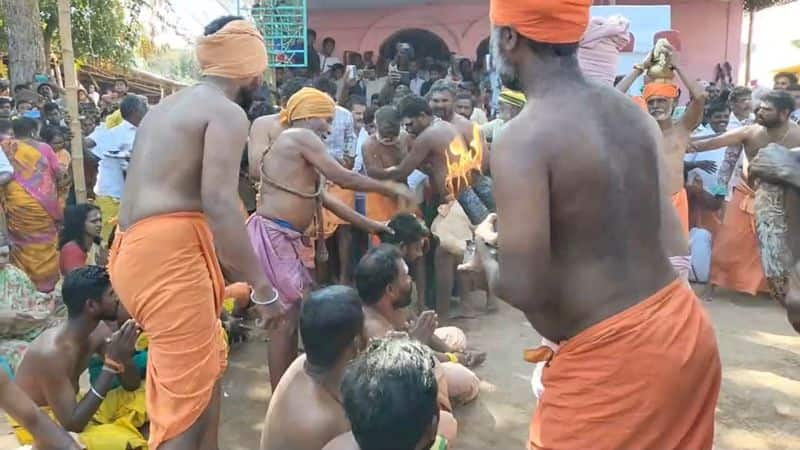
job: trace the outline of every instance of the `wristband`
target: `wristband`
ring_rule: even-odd
[[[265,302],[256,300],[254,294],[254,290],[251,290],[250,296],[250,300],[253,304],[263,306],[268,306],[277,302],[278,300],[279,294],[277,290],[278,289],[272,289],[274,290],[274,294],[273,298]]]
[[[104,361],[104,366],[107,366],[112,369],[116,370],[116,373],[119,374],[124,373],[125,369],[124,365],[114,360],[109,357],[106,357]]]
[[[445,355],[446,357],[447,355],[448,361],[453,363],[457,363],[459,362],[458,358],[456,354],[451,352],[445,353]]]

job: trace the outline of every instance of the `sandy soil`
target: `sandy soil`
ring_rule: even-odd
[[[800,448],[800,340],[787,323],[782,309],[765,298],[756,299],[721,292],[715,302],[706,304],[715,324],[723,361],[723,387],[717,410],[716,449],[736,449],[771,450]],[[489,352],[487,363],[476,371],[483,381],[480,397],[473,403],[456,410],[460,431],[456,448],[464,450],[496,449],[501,450],[524,449],[530,415],[535,405],[529,382],[532,366],[521,359],[523,348],[537,345],[539,338],[521,314],[502,304],[499,313],[457,323],[467,331],[471,346]],[[270,393],[266,369],[266,343],[249,342],[234,349],[225,379],[221,432],[221,450],[252,450],[258,447],[261,427]],[[16,448],[4,417],[0,422],[0,449]]]

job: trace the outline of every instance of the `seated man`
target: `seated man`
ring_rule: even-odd
[[[79,433],[80,442],[90,450],[147,448],[147,441],[139,430],[147,423],[144,389],[132,359],[135,344],[140,331],[136,323],[130,320],[108,338],[108,329],[101,321],[114,321],[121,312],[118,298],[112,288],[106,269],[98,266],[86,266],[71,272],[65,279],[62,290],[69,317],[65,323],[46,331],[33,342],[20,363],[17,374],[17,383],[30,398],[68,431]],[[104,363],[101,374],[84,395],[76,395],[79,390],[79,379],[87,367],[89,359],[94,354],[104,355]],[[32,435],[19,424],[11,423],[21,444],[32,444]],[[111,384],[117,376],[122,388],[110,389]]]
[[[363,342],[364,315],[357,292],[353,288],[342,286],[331,286],[312,293],[302,305],[300,316],[300,332],[306,353],[296,358],[284,374],[273,393],[265,419],[260,448],[264,450],[318,450],[335,437],[349,430],[350,425],[345,415],[339,390],[345,368],[361,349]]]
[[[411,326],[407,321],[403,309],[411,304],[411,280],[407,266],[396,247],[387,244],[383,244],[370,250],[358,264],[355,274],[356,287],[364,305],[365,323],[365,334],[368,339],[382,337],[393,331],[408,331],[411,337],[430,347],[435,353],[437,359],[441,364],[450,400],[456,404],[468,403],[476,398],[479,392],[479,381],[476,375],[464,366],[476,366],[484,361],[486,354],[466,351],[466,338],[460,330],[454,330],[461,336],[457,339],[452,339],[452,330],[437,329],[438,320],[434,311],[424,311]],[[444,409],[450,409],[449,401],[443,400]],[[450,343],[446,343],[444,338],[449,338]]]
[[[41,450],[77,450],[81,448],[68,433],[56,424],[34,405],[32,401],[9,378],[4,372],[0,369],[0,407],[6,410],[10,416],[29,429],[35,440],[37,448]]]
[[[357,359],[347,370],[341,387],[345,410],[352,426],[352,432],[344,434],[328,444],[322,450],[443,450],[447,448],[447,440],[437,434],[440,418],[440,412],[437,406],[437,379],[435,373],[435,360],[426,348],[418,343],[405,339],[390,338],[373,341],[366,353]]]
[[[429,230],[422,221],[412,214],[408,213],[398,213],[386,224],[394,233],[381,233],[379,237],[381,243],[394,245],[400,252],[403,259],[410,269],[412,278],[416,286],[417,295],[413,302],[412,311],[417,314],[421,313],[425,304],[424,297],[426,290],[427,280],[425,271],[426,267],[423,257],[430,248],[429,239],[431,235]]]

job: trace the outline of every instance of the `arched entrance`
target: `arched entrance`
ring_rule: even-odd
[[[484,62],[485,58],[490,52],[490,38],[487,37],[480,42],[476,50],[476,57],[477,57],[476,61]]]
[[[437,60],[449,60],[450,56],[450,50],[445,41],[436,34],[427,30],[419,29],[404,29],[394,33],[384,40],[380,47],[379,51],[380,59],[385,60],[394,58],[396,53],[396,44],[402,42],[410,44],[414,48],[416,60],[420,60],[429,56]]]

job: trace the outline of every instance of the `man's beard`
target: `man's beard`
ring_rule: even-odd
[[[258,89],[249,86],[240,88],[237,103],[245,112],[249,113],[251,107],[254,102],[256,93]]]
[[[402,297],[401,297],[396,301],[393,304],[394,309],[397,310],[402,309],[408,307],[412,302],[412,298],[411,296],[412,292],[410,288],[407,293],[403,293]]]
[[[432,108],[432,113],[433,111],[434,116],[438,117],[441,119],[448,121],[452,120],[454,116],[454,110],[449,110],[446,108]]]
[[[507,62],[501,54],[498,43],[499,37],[493,35],[491,40],[492,56],[496,69],[503,86],[511,90],[522,91],[523,87],[516,70],[512,65]]]
[[[769,120],[761,118],[762,117],[757,117],[757,118],[756,122],[760,125],[761,125],[769,129],[777,128],[781,124],[780,120],[776,118],[776,119]]]

